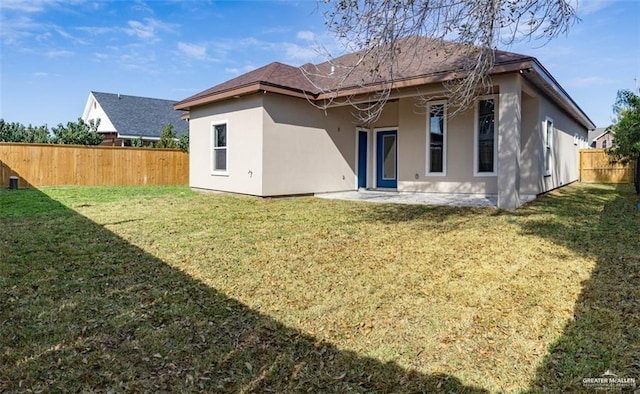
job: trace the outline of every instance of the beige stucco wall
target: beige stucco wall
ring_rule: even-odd
[[[541,96],[539,99],[539,115],[538,124],[540,141],[544,141],[542,135],[544,128],[543,126],[547,116],[553,120],[554,128],[551,146],[553,164],[552,171],[550,176],[544,176],[544,152],[542,149],[542,142],[540,143],[539,160],[539,168],[540,174],[543,174],[542,179],[540,193],[556,188],[579,179],[579,152],[580,144],[574,144],[574,134],[586,139],[587,137],[587,130],[567,115],[545,97]]]
[[[193,109],[190,113],[190,186],[194,188],[206,189],[256,195],[262,195],[263,179],[262,151],[263,143],[263,121],[262,96],[256,94],[218,103],[214,106],[206,106]],[[228,154],[227,175],[212,174],[211,168],[212,134],[212,126],[213,122],[227,122]]]
[[[263,150],[263,186],[262,195],[267,196],[301,194],[323,192],[351,190],[355,189],[356,126],[348,108],[332,108],[325,112],[311,105],[305,100],[273,94],[265,94],[263,100],[264,108],[263,119],[264,131]]]
[[[497,193],[497,181],[495,176],[474,176],[474,108],[466,111],[447,118],[446,155],[446,176],[434,175],[427,174],[426,154],[427,150],[427,118],[426,109],[420,106],[418,99],[409,97],[400,100],[399,111],[399,173],[398,190],[405,192],[475,193],[482,194],[492,194]]]
[[[541,187],[540,157],[542,148],[542,144],[539,121],[538,99],[523,93],[522,98],[522,118],[520,142],[520,189],[519,191],[521,195],[536,195],[540,193]]]
[[[191,187],[265,196],[291,195],[356,189],[357,153],[357,126],[350,107],[331,108],[325,111],[316,108],[303,99],[262,92],[191,110],[190,133],[190,183]],[[398,128],[398,190],[404,192],[426,192],[498,194],[498,176],[474,176],[474,133],[476,112],[473,108],[447,118],[446,153],[446,176],[427,174],[427,112],[415,97],[404,97],[387,103],[379,121],[366,127],[369,132],[367,187],[375,187],[375,129]],[[586,131],[524,80],[522,84],[518,165],[521,173],[515,187],[521,195],[534,195],[576,180],[578,176],[578,145],[574,145],[574,133],[586,139]],[[226,121],[228,125],[228,175],[211,174],[212,123]],[[554,120],[553,152],[555,165],[551,176],[544,177],[543,124],[547,116]],[[499,91],[495,92],[497,133],[501,133],[498,107],[500,103]],[[521,78],[517,76],[505,76],[495,79],[499,86],[507,86],[503,78]]]

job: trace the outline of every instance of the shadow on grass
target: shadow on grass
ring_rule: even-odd
[[[562,189],[531,204],[527,209],[515,212],[514,216],[523,219],[541,214],[549,220],[523,220],[522,228],[524,232],[551,239],[561,245],[596,259],[596,265],[589,279],[583,283],[583,288],[574,309],[574,319],[568,324],[559,340],[552,344],[536,374],[529,392],[595,392],[595,388],[583,386],[583,378],[601,378],[606,371],[612,372],[619,378],[632,378],[640,385],[640,239],[640,214],[637,209],[638,197],[634,195],[630,185],[622,185],[613,193],[610,187],[579,185],[571,188]],[[633,391],[630,387],[620,389]]]
[[[34,189],[14,191],[0,191],[0,333],[0,391],[112,391],[307,392],[431,392],[482,393],[483,389],[464,386],[455,377],[444,375],[425,375],[337,348],[261,314],[190,277]]]

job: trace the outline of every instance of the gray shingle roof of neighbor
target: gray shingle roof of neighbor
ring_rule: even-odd
[[[588,136],[589,142],[590,144],[594,142],[595,140],[603,135],[607,132],[607,127],[599,127],[595,129],[590,131],[589,130]]]
[[[113,124],[119,135],[124,136],[159,138],[162,130],[167,124],[171,123],[178,137],[188,132],[188,122],[180,118],[185,112],[172,108],[176,101],[169,100],[99,92],[92,92],[91,92]]]

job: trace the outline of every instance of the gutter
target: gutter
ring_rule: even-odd
[[[532,64],[532,68],[542,79],[546,87],[550,89],[552,93],[553,93],[569,104],[570,109],[574,111],[574,115],[576,115],[586,128],[591,130],[597,128],[593,122],[584,112],[555,79],[535,58]]]

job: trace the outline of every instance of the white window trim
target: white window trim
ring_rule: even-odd
[[[446,176],[447,170],[447,150],[448,146],[447,141],[448,133],[447,126],[448,122],[447,111],[447,102],[443,100],[431,102],[427,105],[426,129],[426,153],[425,174],[428,176]],[[430,120],[431,114],[431,107],[436,105],[443,105],[443,115],[444,119],[443,130],[443,148],[442,159],[443,161],[442,172],[430,172],[430,157],[431,153],[430,128],[431,124]]]
[[[473,177],[493,177],[497,176],[498,161],[499,117],[498,119],[499,107],[498,95],[489,95],[485,96],[477,97],[474,107],[474,114],[473,118],[474,126],[473,160]],[[478,122],[479,114],[479,102],[483,100],[492,100],[494,101],[494,149],[493,172],[479,172],[478,169],[479,159],[478,154],[479,132],[479,126]]]
[[[553,167],[553,136],[555,127],[553,119],[547,116],[543,124],[543,133],[544,165],[544,176],[551,176]],[[551,133],[548,133],[548,123],[551,122]],[[551,155],[550,160],[547,160],[547,155]],[[546,168],[548,161],[549,163],[549,169]]]
[[[210,124],[210,167],[211,175],[218,176],[228,176],[229,165],[229,122],[225,119],[226,120],[212,121]],[[215,126],[224,125],[225,125],[227,144],[225,148],[226,150],[226,158],[225,166],[226,170],[215,170],[215,158],[213,153],[215,149]]]

